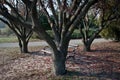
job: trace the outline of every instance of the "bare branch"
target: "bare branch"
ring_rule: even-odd
[[[2,18],[0,18],[0,20],[9,26],[10,26],[10,23]]]
[[[78,0],[73,0],[72,5],[70,11],[71,13],[75,8],[76,6],[77,8],[76,4],[80,4],[82,0],[79,0],[79,3]]]
[[[49,0],[49,2],[50,8],[52,12],[55,19],[55,23],[58,24],[58,18],[56,14],[55,8],[54,7],[53,0]]]
[[[99,0],[90,0],[86,5],[81,11],[80,13],[74,21],[73,23],[69,28],[68,36],[69,35],[71,35],[77,25],[79,25],[81,19],[85,17],[86,14],[92,5],[93,5]]]
[[[59,32],[56,30],[58,30],[58,26],[55,26],[50,17],[46,9],[41,0],[40,1],[40,5],[42,6],[43,12],[44,10],[46,17],[47,15],[48,21],[51,27],[55,34],[54,34],[56,37],[59,36]],[[57,17],[56,14],[55,16]],[[58,22],[58,21],[57,20],[57,22]]]
[[[5,0],[5,3],[14,11],[17,16],[18,14],[18,18],[19,17],[24,21],[25,21],[23,17],[19,14],[19,11],[8,2]]]
[[[74,14],[71,16],[70,21],[68,24],[69,27],[72,23],[73,23],[76,18],[80,13],[83,8],[84,6],[85,8],[86,3],[87,5],[88,0],[86,0],[82,3],[80,4],[82,5],[78,6],[78,7]]]
[[[57,0],[58,6],[59,4],[59,10],[61,5],[61,4],[60,0]]]
[[[47,32],[46,34],[46,32],[39,22],[37,15],[37,11],[36,4],[38,2],[35,2],[33,7],[32,8],[32,15],[33,27],[34,27],[33,30],[37,32],[36,33],[39,35],[41,35],[41,36],[50,46],[51,47],[55,49],[55,51],[57,47],[56,46],[53,40],[50,36],[50,34],[49,36]],[[42,1],[40,0],[40,4],[46,13],[46,14],[50,21],[51,23],[50,17],[47,12],[47,11],[42,3]],[[53,23],[52,24],[53,26]]]
[[[8,22],[8,21],[1,18],[0,19],[1,21],[8,25],[9,28],[14,31],[17,36],[21,36],[17,31],[16,29],[15,31],[15,27]]]
[[[52,22],[48,13],[46,9],[41,0],[39,1],[42,8],[44,12],[48,19],[49,24],[53,25],[53,22]]]

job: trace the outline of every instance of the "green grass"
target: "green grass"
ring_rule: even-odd
[[[0,43],[13,42],[17,42],[18,41],[16,37],[14,36],[10,36],[12,37],[0,37]]]
[[[18,41],[17,37],[13,36],[9,36],[11,37],[0,37],[0,43],[7,43],[14,42],[18,42]],[[41,41],[38,39],[33,39],[31,38],[30,40],[31,42],[36,41]]]
[[[12,48],[0,48],[0,65],[4,63],[8,63],[10,60],[17,59],[21,57],[30,56],[30,54],[26,54],[22,53],[24,54],[20,53],[20,49],[18,47],[14,48],[10,47]],[[44,47],[38,46],[36,47],[29,47],[29,51],[32,52],[37,51],[43,48]],[[1,79],[0,78],[0,80],[1,80]]]

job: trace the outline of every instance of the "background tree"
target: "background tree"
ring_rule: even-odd
[[[98,36],[99,32],[98,21],[97,22],[98,18],[97,20],[99,13],[99,11],[92,9],[91,9],[82,21],[81,20],[79,27],[78,25],[81,35],[82,35],[82,39],[84,46],[84,51],[90,51],[91,50],[90,47],[92,43],[96,36]]]
[[[118,9],[120,5],[118,4],[119,2],[119,0],[112,0],[114,1],[108,0],[100,0],[99,3],[98,3],[89,10],[88,14],[86,14],[85,18],[81,21],[81,25],[79,26],[80,30],[80,31],[82,35],[83,40],[84,48],[85,51],[89,51],[91,50],[90,47],[92,43],[95,38],[104,28],[108,27],[109,24],[120,17],[119,11]],[[90,36],[89,32],[92,30],[95,30]]]
[[[120,4],[119,3],[120,3],[120,1],[119,0],[112,0],[109,2],[110,7],[113,7],[113,8],[111,8],[111,10],[109,9],[108,10],[105,10],[106,14],[104,17],[108,16],[110,14],[114,13],[114,15],[112,15],[113,18],[111,19],[112,21],[110,22],[110,24],[108,24],[108,27],[106,27],[101,33],[101,36],[108,39],[110,38],[110,39],[118,40],[118,41],[120,40],[120,36],[119,36],[120,35],[119,33],[120,33],[120,26],[119,26],[120,25],[119,23],[120,23]],[[116,18],[113,17],[116,15]],[[109,20],[110,20],[110,19]]]
[[[43,38],[49,45],[53,53],[52,52],[53,66],[53,71],[55,75],[62,75],[66,73],[66,68],[65,64],[67,53],[67,51],[71,35],[73,32],[76,26],[79,25],[80,22],[84,17],[88,11],[91,6],[95,4],[98,0],[22,0],[26,7],[26,11],[27,15],[30,14],[31,16],[32,23],[29,23],[24,20],[22,16],[22,18],[20,17],[14,16],[11,14],[7,12],[5,12],[3,13],[8,15],[5,17],[15,23],[15,24],[18,23],[25,27],[29,29],[33,29],[38,35],[38,36]],[[48,21],[52,31],[53,31],[54,37],[54,41],[49,35],[41,24],[41,21],[39,19],[39,11],[42,10],[47,18]],[[15,12],[17,16],[18,14],[19,16],[18,11],[22,11],[20,9],[16,11]],[[50,18],[50,15],[54,16],[53,17],[53,19]],[[6,0],[3,1],[5,1],[4,5],[5,4],[9,5],[6,2]],[[76,4],[78,4],[77,8],[76,5]],[[15,0],[17,1],[19,0]]]
[[[20,23],[18,23],[15,21],[16,19],[23,20],[23,18],[25,22],[27,19],[26,20],[22,17],[25,17],[25,12],[24,14],[25,10],[25,5],[24,5],[20,2],[16,1],[16,3],[13,1],[14,2],[10,1],[10,3],[6,1],[2,0],[4,1],[1,1],[0,6],[0,15],[4,16],[3,17],[3,19],[1,16],[0,20],[6,24],[7,24],[10,29],[14,32],[18,39],[19,43],[19,45],[21,53],[28,53],[28,43],[30,38],[32,34],[32,30],[28,29],[27,31],[26,27],[22,27],[25,26]],[[5,3],[8,7],[9,5],[9,7],[7,10],[6,6],[4,6]],[[13,18],[13,20],[10,16],[9,18],[10,14]],[[21,10],[21,11],[18,10],[22,9]]]
[[[117,22],[115,21],[109,24],[109,26],[103,30],[102,31],[100,34],[103,38],[107,39],[111,39],[116,41],[120,41],[120,20],[117,20]]]

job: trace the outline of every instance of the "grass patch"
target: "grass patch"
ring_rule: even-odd
[[[16,36],[12,36],[8,37],[0,37],[0,43],[7,43],[14,42],[18,42],[18,40]],[[41,40],[37,39],[32,39],[31,37],[30,42],[39,41]]]
[[[20,51],[18,47],[12,48],[13,47],[9,48],[0,48],[0,65],[3,64],[7,63],[11,60],[16,59],[23,57],[25,57],[31,54],[21,53],[20,52]],[[29,51],[31,52],[35,52],[40,51],[41,47],[42,48],[44,47],[38,46],[36,47],[29,47]]]
[[[10,37],[0,37],[0,43],[11,42],[17,42],[18,41],[16,37],[12,36]]]

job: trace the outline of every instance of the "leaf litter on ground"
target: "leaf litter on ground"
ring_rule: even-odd
[[[40,52],[41,51],[39,50],[43,48],[35,47],[29,48],[31,52],[33,52],[35,53],[29,54],[19,54],[19,50],[17,49],[0,49],[0,56],[3,57],[1,56],[7,57],[3,64],[1,62],[0,67],[0,80],[34,80],[72,80],[73,78],[76,80],[80,79],[87,80],[119,80],[120,78],[117,76],[113,74],[115,73],[119,73],[120,75],[120,43],[112,42],[105,42],[101,43],[93,44],[91,47],[92,51],[90,52],[85,52],[82,50],[83,46],[79,46],[78,50],[76,50],[76,52],[75,59],[68,59],[66,62],[66,64],[67,70],[73,72],[66,76],[56,77],[53,75],[52,74],[52,61],[51,56],[45,55]],[[112,77],[104,76],[104,73],[106,73],[110,75],[111,76],[112,74]],[[92,76],[96,74],[101,74],[102,72],[102,76],[96,77],[98,76]],[[80,75],[77,75],[77,73],[80,73]],[[35,50],[36,52],[34,52]],[[2,58],[1,60],[3,60]],[[34,55],[35,54],[37,55]],[[75,77],[77,78],[74,78]]]

